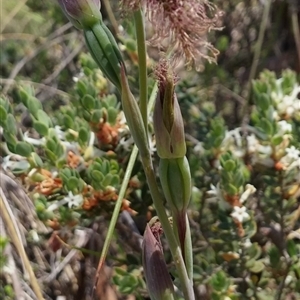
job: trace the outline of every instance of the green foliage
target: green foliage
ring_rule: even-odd
[[[203,63],[201,74],[182,71],[176,91],[185,124],[187,152],[192,178],[193,191],[189,208],[194,259],[194,287],[204,289],[206,298],[219,300],[240,299],[283,299],[300,297],[299,195],[300,153],[300,124],[299,75],[290,70],[275,73],[267,70],[260,73],[252,83],[248,82],[248,71],[251,67],[253,42],[258,33],[261,7],[244,1],[217,1],[213,2],[226,11],[225,30],[210,37],[221,53],[218,65]],[[24,58],[26,62],[0,100],[1,151],[2,167],[19,178],[33,202],[38,218],[61,237],[66,244],[74,245],[75,230],[88,229],[100,219],[110,220],[120,189],[133,144],[120,103],[120,96],[108,82],[91,56],[83,51],[55,75],[68,56],[82,41],[78,32],[66,31],[57,36],[49,33],[59,31],[65,22],[56,5],[27,1],[27,5],[22,5],[16,16],[17,22],[8,22],[3,33],[4,42],[0,60],[1,73],[4,79],[13,74],[14,67]],[[133,264],[125,255],[129,242],[126,235],[125,247],[119,246],[117,254],[109,258],[113,266],[112,282],[121,295],[135,295],[139,300],[148,296],[140,265],[140,253],[132,254],[136,260]],[[126,201],[130,199],[132,208],[136,210],[143,223],[153,211],[144,173],[139,160],[134,167],[130,184],[125,193],[123,209],[131,210]],[[132,23],[128,19],[122,22],[124,32],[118,38],[128,70],[128,80],[135,97],[139,99],[138,82],[137,43]],[[268,67],[268,59],[272,62],[274,45],[279,45],[281,30],[270,30],[267,43],[261,54],[260,66]],[[13,287],[0,277],[0,298],[14,299]],[[176,287],[181,289],[167,246],[164,250]],[[150,117],[149,128],[153,163],[157,166],[152,120]],[[5,17],[16,5],[17,1],[6,1],[3,8]],[[5,39],[10,33],[25,33],[29,39]],[[7,256],[0,254],[0,269],[6,271]],[[276,1],[278,12],[287,11],[285,1]],[[38,232],[39,238],[48,245],[49,236]],[[9,241],[0,238],[0,253]],[[119,78],[115,71],[110,76],[117,82]],[[1,81],[1,89],[9,85]],[[67,255],[63,250],[60,259]]]

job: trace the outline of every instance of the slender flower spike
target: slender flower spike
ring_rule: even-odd
[[[172,281],[170,276],[168,272],[166,263],[164,259],[162,247],[159,241],[155,237],[149,225],[147,224],[144,235],[143,245],[142,246],[143,262],[144,272],[148,289],[149,295],[152,300],[163,300],[174,299],[173,296],[174,290]]]
[[[121,81],[122,91],[121,100],[123,109],[127,122],[129,128],[135,143],[140,151],[141,156],[147,156],[149,152],[148,149],[148,142],[146,132],[143,123],[142,117],[137,103],[135,99],[130,90],[127,79],[125,71],[124,65],[122,65],[121,70]]]
[[[100,12],[100,0],[58,0],[59,3],[65,14],[72,24],[79,29],[91,26],[103,19]]]
[[[175,77],[170,67],[169,63],[165,60],[160,62],[156,72],[159,82],[159,89],[155,105],[153,118],[154,122],[154,128],[156,140],[157,152],[160,158],[180,158],[184,157],[186,153],[186,149],[184,129],[183,121],[180,109],[174,89],[175,89]]]

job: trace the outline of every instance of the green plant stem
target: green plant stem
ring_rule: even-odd
[[[260,26],[258,38],[254,51],[254,55],[251,67],[248,81],[246,89],[246,100],[242,112],[242,116],[246,116],[249,105],[250,97],[250,91],[252,83],[252,81],[255,77],[257,70],[258,65],[265,33],[269,17],[269,16],[272,0],[267,0],[265,4],[262,19]]]
[[[135,26],[137,43],[138,54],[139,76],[139,80],[140,102],[140,109],[145,129],[147,134],[148,119],[147,106],[148,91],[147,78],[147,57],[146,48],[145,33],[144,18],[143,13],[141,8],[134,13]]]
[[[122,201],[124,197],[131,175],[134,164],[137,157],[138,152],[138,148],[134,145],[125,173],[124,177],[118,197],[109,226],[105,241],[103,247],[100,258],[95,278],[95,282],[94,289],[96,288],[100,271],[105,261],[106,255],[107,257],[108,250],[112,240],[113,234],[117,221],[122,204]]]
[[[192,284],[188,276],[184,261],[182,255],[180,248],[176,240],[176,238],[169,222],[168,216],[165,211],[164,201],[158,188],[150,154],[146,157],[141,157],[145,173],[150,191],[157,214],[170,248],[178,274],[185,300],[195,300]]]
[[[103,3],[107,13],[108,17],[113,28],[114,32],[115,35],[119,35],[118,23],[115,17],[109,0],[102,0]]]
[[[119,193],[113,213],[112,218],[110,222],[108,230],[101,254],[96,274],[95,281],[94,290],[97,285],[98,277],[107,255],[108,251],[110,245],[112,240],[113,234],[117,221],[122,204],[123,199],[129,182],[132,170],[138,154],[138,149],[136,145],[133,148],[129,161],[127,166]],[[151,111],[155,100],[158,87],[156,82],[153,88],[149,101],[148,106],[148,111]]]
[[[292,26],[294,37],[297,51],[298,59],[298,63],[300,69],[300,34],[298,16],[298,12],[296,4],[291,2],[290,5],[291,16]]]

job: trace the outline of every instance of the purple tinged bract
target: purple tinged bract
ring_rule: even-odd
[[[172,295],[174,292],[173,284],[170,275],[169,275],[166,263],[164,259],[162,247],[160,243],[155,237],[151,230],[150,226],[147,224],[144,235],[144,239],[142,248],[143,258],[143,264],[146,281],[149,294],[152,300],[169,299],[173,299]]]
[[[100,11],[101,4],[99,0],[57,0],[63,10],[65,14],[72,24],[76,27],[80,29],[90,27],[97,22],[102,21],[102,17]]]

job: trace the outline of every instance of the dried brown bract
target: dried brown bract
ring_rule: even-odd
[[[192,66],[199,67],[199,63],[203,58],[211,62],[215,62],[219,52],[214,46],[207,42],[206,38],[207,34],[210,30],[221,30],[218,26],[222,13],[212,4],[208,1],[204,0],[145,0],[141,1],[133,0],[123,0],[122,3],[125,10],[134,10],[138,8],[142,5],[145,5],[148,18],[154,29],[154,34],[150,41],[151,45],[157,46],[161,49],[169,48],[173,51],[175,60],[185,59],[187,65]]]

